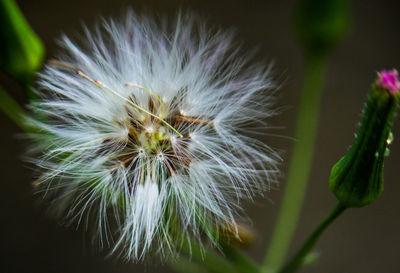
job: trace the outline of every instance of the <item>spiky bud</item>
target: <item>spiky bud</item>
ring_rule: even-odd
[[[331,190],[342,204],[347,207],[363,207],[377,200],[383,192],[383,169],[385,156],[388,154],[388,145],[393,141],[393,135],[391,132],[393,122],[399,102],[400,96],[399,92],[400,88],[400,83],[397,70],[379,72],[378,77],[373,85],[363,112],[363,118],[358,132],[355,136],[354,142],[346,155],[339,160],[332,168],[329,182]]]

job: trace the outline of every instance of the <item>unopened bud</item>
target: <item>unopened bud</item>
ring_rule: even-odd
[[[358,132],[355,136],[354,142],[346,155],[339,160],[332,168],[329,182],[331,190],[342,204],[347,207],[362,207],[375,201],[379,198],[383,191],[383,172],[384,160],[388,150],[388,145],[392,142],[393,136],[391,130],[393,122],[399,102],[400,81],[396,70],[379,72],[376,80],[369,95],[367,103],[363,112],[363,118]]]
[[[301,0],[299,3],[295,16],[295,30],[307,54],[326,54],[343,39],[349,28],[349,5],[347,0],[326,0],[322,1],[318,0]]]

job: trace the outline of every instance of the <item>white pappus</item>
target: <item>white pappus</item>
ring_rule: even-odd
[[[265,118],[275,113],[272,109],[274,87],[269,77],[269,67],[249,64],[247,58],[238,56],[239,50],[233,46],[232,33],[218,30],[211,31],[192,14],[178,16],[174,23],[160,22],[130,12],[122,22],[106,21],[92,32],[85,28],[85,42],[79,47],[67,38],[63,38],[64,55],[50,62],[39,76],[38,98],[30,103],[31,114],[26,121],[36,132],[31,134],[36,141],[31,151],[34,155],[32,160],[42,172],[35,184],[50,202],[50,208],[68,223],[83,223],[95,229],[95,236],[101,244],[111,246],[113,252],[128,260],[140,260],[149,252],[164,254],[174,253],[184,240],[189,239],[216,241],[223,225],[236,226],[236,221],[242,211],[240,202],[266,190],[275,182],[277,155],[266,145],[246,134],[252,124],[264,124]]]

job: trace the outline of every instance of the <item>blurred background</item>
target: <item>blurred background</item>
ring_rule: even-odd
[[[235,29],[237,41],[243,42],[244,50],[258,48],[257,58],[273,61],[275,76],[282,84],[278,96],[278,106],[285,109],[282,114],[269,121],[270,125],[276,128],[267,130],[263,141],[281,153],[284,160],[279,188],[267,194],[267,198],[257,200],[248,206],[247,210],[258,238],[246,251],[257,260],[261,261],[270,238],[277,214],[284,186],[288,160],[293,142],[294,126],[304,64],[301,50],[293,34],[293,13],[297,0],[263,1],[250,0],[244,1],[178,0],[112,0],[59,1],[43,0],[17,0],[18,4],[36,32],[43,40],[47,49],[47,59],[51,58],[59,52],[55,41],[63,33],[74,36],[82,31],[81,24],[93,25],[99,17],[118,17],[130,7],[139,12],[144,11],[172,16],[181,8],[195,11],[208,20],[209,25]],[[393,0],[351,1],[352,15],[350,32],[347,37],[335,50],[330,61],[322,101],[318,134],[311,178],[301,218],[291,249],[291,254],[297,249],[309,233],[335,205],[336,201],[328,187],[328,179],[331,166],[344,154],[352,141],[366,96],[378,70],[383,69],[400,68],[400,2]],[[0,245],[0,272],[80,273],[171,272],[167,267],[157,263],[128,264],[105,258],[106,253],[95,251],[88,241],[81,229],[66,228],[61,226],[54,220],[47,217],[45,210],[38,205],[31,188],[33,168],[21,160],[27,141],[20,137],[20,130],[1,113],[0,156],[1,185],[0,196]],[[394,141],[390,148],[391,154],[385,166],[385,190],[382,198],[368,207],[361,209],[350,209],[330,227],[315,248],[321,255],[315,264],[304,268],[301,272],[317,273],[365,273],[380,272],[395,273],[400,272],[400,197],[399,169],[400,165],[400,119],[394,125]],[[1,85],[21,103],[26,103],[23,89],[14,81],[0,73]]]

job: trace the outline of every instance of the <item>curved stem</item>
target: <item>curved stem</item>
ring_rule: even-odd
[[[339,203],[332,211],[324,221],[322,221],[309,237],[300,249],[291,260],[288,264],[278,271],[280,273],[292,273],[296,271],[303,263],[304,259],[309,252],[313,247],[323,233],[335,219],[341,215],[346,208],[346,207]]]
[[[26,127],[23,122],[23,118],[24,111],[18,104],[4,89],[0,87],[0,108],[7,117],[23,130],[26,130]]]
[[[260,266],[253,260],[248,256],[240,251],[237,247],[224,243],[223,243],[221,248],[223,253],[227,259],[229,261],[239,270],[243,273],[260,273]]]
[[[295,137],[296,141],[293,148],[288,177],[278,218],[264,263],[265,272],[275,272],[282,264],[284,260],[296,227],[300,214],[307,186],[312,159],[316,135],[319,109],[321,94],[326,67],[326,57],[321,55],[310,55],[306,62],[304,79],[297,119]]]
[[[189,260],[189,258],[181,257],[179,259],[175,260],[167,260],[167,263],[170,268],[174,271],[178,273],[209,273],[209,271],[203,266],[198,264],[193,261]]]
[[[189,242],[184,242],[181,249],[183,253],[187,254],[187,256],[191,258],[192,263],[198,262],[196,263],[204,270],[208,272],[215,273],[225,273],[229,272],[236,273],[243,273],[239,269],[228,260],[213,250],[202,246],[193,240]],[[189,273],[189,267],[187,264],[181,263],[180,266],[182,270],[186,266]]]

